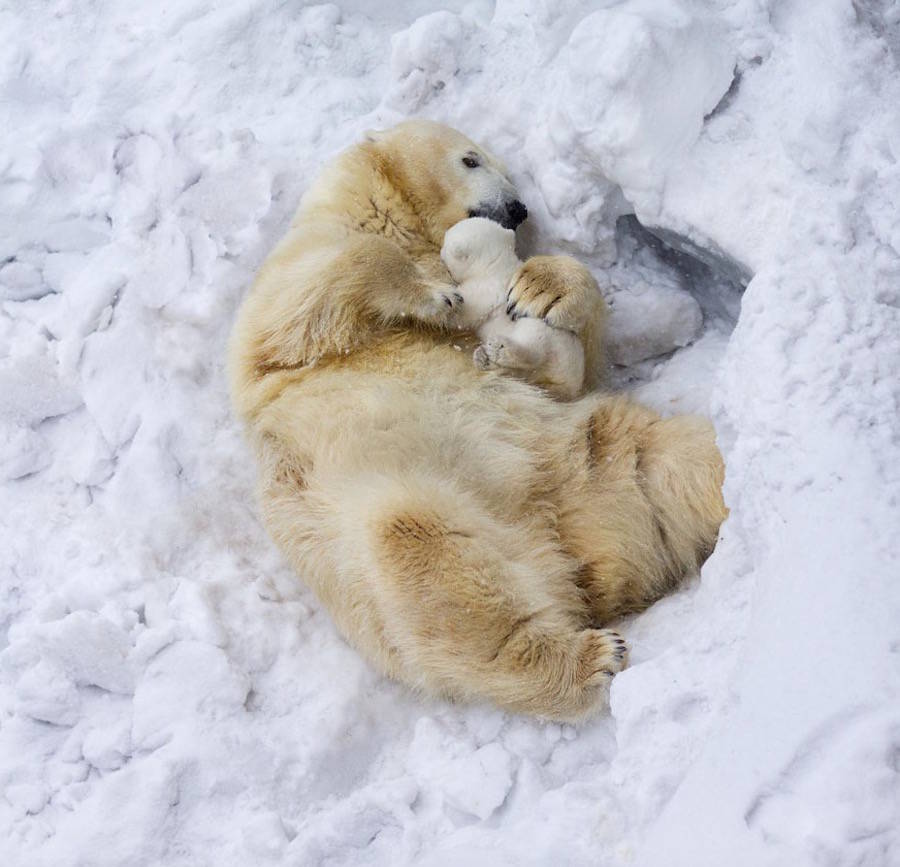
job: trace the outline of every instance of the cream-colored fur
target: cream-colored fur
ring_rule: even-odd
[[[622,614],[646,607],[701,563],[712,547],[725,512],[721,497],[722,465],[709,422],[693,417],[666,419],[619,396],[591,395],[559,404],[538,387],[494,371],[480,371],[458,347],[461,299],[439,256],[445,232],[471,213],[502,207],[516,195],[500,163],[456,131],[428,122],[411,120],[341,154],[308,190],[285,237],[265,262],[237,318],[229,354],[233,399],[259,460],[260,496],[265,523],[295,568],[326,605],[345,636],[385,673],[424,691],[461,700],[486,698],[512,710],[563,720],[580,720],[600,706],[609,678],[623,666],[624,642],[602,625]],[[584,267],[565,257],[535,257],[522,264],[510,292],[511,310],[571,330],[583,340],[588,384],[599,370],[602,302]],[[467,153],[477,155],[476,169],[460,162]]]
[[[497,368],[526,377],[530,381],[543,385],[552,394],[563,399],[572,399],[580,394],[584,386],[585,358],[581,339],[571,331],[551,326],[544,318],[514,317],[505,310],[508,305],[507,296],[521,263],[515,252],[515,232],[483,217],[475,217],[457,223],[446,232],[440,256],[458,286],[464,301],[461,311],[464,327],[476,331],[481,343],[473,354],[475,364],[482,370]]]

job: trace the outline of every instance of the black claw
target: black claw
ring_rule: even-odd
[[[446,302],[447,306],[452,308],[453,304],[452,300],[447,296],[444,296],[445,304]]]
[[[515,307],[515,302],[512,302],[506,306],[506,313],[507,315],[511,315]]]

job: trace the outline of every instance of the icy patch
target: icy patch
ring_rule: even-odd
[[[612,338],[609,342],[611,359],[615,364],[627,366],[651,357],[662,355],[689,344],[699,335],[703,320],[699,304],[685,291],[662,282],[653,283],[636,280],[613,295],[609,327]],[[648,331],[648,322],[661,325]]]
[[[732,329],[737,319],[743,288],[696,258],[668,247],[628,215],[616,222],[617,262],[599,275],[610,309],[608,336],[608,357],[613,366],[609,382],[616,388],[629,390],[634,397],[667,415],[678,412],[709,414],[711,397]]]

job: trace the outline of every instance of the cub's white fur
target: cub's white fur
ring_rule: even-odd
[[[514,319],[507,311],[508,295],[513,279],[522,263],[515,254],[515,232],[485,218],[475,217],[457,223],[447,231],[440,256],[459,287],[465,303],[461,310],[464,326],[476,331],[482,342],[474,351],[474,363],[481,369],[500,368],[544,384],[548,391],[564,399],[573,399],[581,392],[585,374],[585,357],[581,340],[571,331],[550,325],[545,319],[521,316]]]

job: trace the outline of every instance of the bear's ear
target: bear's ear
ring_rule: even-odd
[[[371,129],[364,132],[364,141],[373,143],[381,141],[384,137],[385,131]]]

